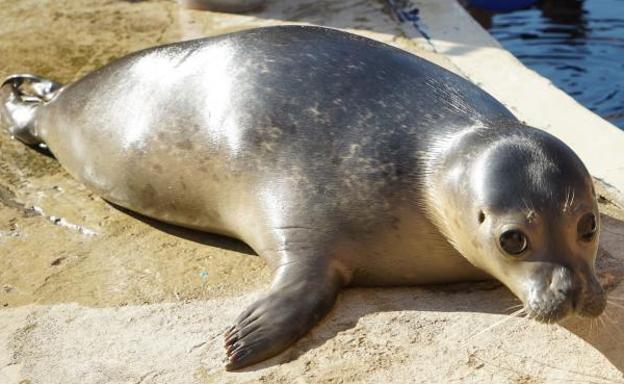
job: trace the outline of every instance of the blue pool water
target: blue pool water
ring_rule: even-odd
[[[543,0],[528,8],[502,13],[473,6],[467,6],[470,13],[507,49],[525,64],[550,80],[585,106],[624,130],[624,0]]]

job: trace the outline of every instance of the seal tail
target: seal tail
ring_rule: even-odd
[[[38,136],[35,130],[34,123],[39,107],[53,98],[62,85],[56,82],[33,75],[26,74],[8,76],[0,86],[0,127],[6,130],[13,136],[26,144],[34,146],[41,144],[42,140]]]

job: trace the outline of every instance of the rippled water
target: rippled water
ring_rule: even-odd
[[[608,0],[560,1],[542,1],[532,8],[499,14],[491,13],[482,9],[469,8],[474,17],[496,37],[506,49],[510,51],[526,65],[548,78],[582,104],[624,130],[624,0]]]

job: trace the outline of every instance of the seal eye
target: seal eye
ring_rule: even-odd
[[[524,252],[527,248],[528,243],[525,235],[521,232],[517,230],[510,230],[505,232],[501,235],[499,240],[501,248],[507,253],[511,255],[518,255]]]
[[[595,215],[592,213],[588,213],[583,215],[579,222],[577,226],[577,231],[579,236],[582,241],[589,242],[593,239],[597,231],[597,224]]]

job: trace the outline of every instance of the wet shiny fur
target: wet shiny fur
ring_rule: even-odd
[[[524,126],[502,105],[472,83],[412,54],[359,36],[320,27],[284,26],[257,29],[152,48],[124,57],[63,88],[39,78],[10,77],[0,89],[0,117],[10,133],[29,144],[45,143],[69,173],[111,202],[162,221],[243,239],[273,267],[275,279],[265,296],[244,311],[226,335],[227,369],[238,369],[278,354],[303,335],[330,310],[341,287],[348,285],[409,285],[485,279],[493,275],[509,287],[539,321],[554,321],[573,312],[595,317],[604,307],[604,295],[593,274],[597,235],[588,243],[578,242],[577,223],[581,215],[598,212],[591,179],[580,161],[567,146],[547,133]],[[497,244],[502,228],[517,227],[529,236],[530,248],[520,257],[506,256]]]

